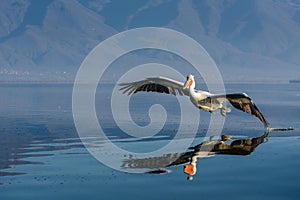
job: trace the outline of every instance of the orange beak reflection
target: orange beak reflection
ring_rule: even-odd
[[[194,175],[195,173],[195,166],[192,164],[188,164],[184,166],[184,173],[191,175]]]

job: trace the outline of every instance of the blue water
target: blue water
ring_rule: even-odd
[[[300,131],[300,89],[299,84],[230,84],[225,86],[228,93],[246,91],[252,98],[270,123],[272,127],[292,127],[296,130],[284,132],[272,132],[268,135],[264,135],[264,128],[257,119],[244,113],[233,110],[226,118],[223,134],[230,135],[230,140],[222,142],[222,146],[215,146],[211,157],[197,158],[197,173],[192,176],[193,180],[187,181],[189,175],[184,173],[184,166],[190,163],[191,157],[196,155],[197,149],[190,149],[185,152],[179,152],[175,150],[168,155],[163,155],[143,160],[126,157],[122,161],[125,167],[138,170],[143,170],[151,173],[127,173],[109,168],[95,159],[83,146],[77,134],[72,115],[72,85],[1,84],[0,89],[1,96],[0,115],[0,199],[26,199],[41,198],[45,199],[64,198],[81,199],[85,198],[94,199],[119,199],[124,197],[134,199],[181,199],[185,198],[220,199],[297,199],[300,186]],[[165,107],[169,117],[163,130],[153,138],[142,140],[133,140],[119,129],[113,121],[109,106],[110,99],[102,97],[110,97],[111,86],[98,88],[96,99],[103,103],[96,105],[98,117],[107,134],[113,138],[115,144],[127,148],[142,150],[148,146],[157,147],[172,139],[178,127],[179,111],[174,97],[160,94],[137,95],[133,101],[138,101],[131,109],[133,118],[140,126],[149,123],[148,107],[158,99]],[[210,113],[201,112],[201,123],[192,147],[202,144],[208,125]],[[178,155],[178,160],[167,166],[168,157]],[[216,144],[221,142],[219,137],[210,139]],[[146,100],[146,105],[140,102]]]

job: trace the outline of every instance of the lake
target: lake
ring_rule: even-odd
[[[266,134],[263,125],[254,117],[239,111],[233,110],[227,115],[222,133],[222,137],[218,135],[207,140],[206,134],[211,114],[200,110],[200,123],[196,133],[186,133],[186,136],[175,140],[179,144],[196,134],[192,144],[184,151],[174,148],[165,154],[142,158],[137,158],[130,155],[117,155],[105,150],[105,144],[98,138],[99,144],[94,149],[119,162],[121,171],[113,169],[95,159],[84,146],[77,133],[74,123],[72,112],[72,92],[73,86],[69,84],[0,84],[0,91],[1,95],[0,116],[0,199],[53,199],[57,198],[80,199],[118,199],[122,198],[139,199],[181,199],[188,198],[209,199],[298,199],[300,186],[300,85],[296,83],[286,84],[225,84],[227,93],[240,92],[245,92],[251,97],[273,127],[294,127],[293,131],[276,131]],[[110,111],[110,100],[112,85],[107,85],[98,88],[96,96],[96,106],[99,122],[105,132],[114,144],[129,151],[146,152],[160,148],[172,141],[180,124],[180,110],[176,97],[162,94],[147,93],[134,95],[130,104],[130,108],[133,120],[140,126],[146,126],[149,122],[148,109],[154,104],[162,104],[168,114],[168,118],[162,130],[154,136],[141,139],[134,138],[126,134],[119,128],[114,120]],[[212,150],[207,153],[205,149]]]

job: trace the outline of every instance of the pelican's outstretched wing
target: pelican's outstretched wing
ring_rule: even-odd
[[[235,94],[231,94],[219,95],[214,95],[210,96],[210,98],[218,100],[220,102],[222,102],[226,100],[235,108],[243,111],[244,112],[251,114],[255,116],[263,123],[266,128],[269,128],[269,124],[268,123],[261,112],[260,112],[258,108],[253,101],[247,94],[243,93],[239,93]]]
[[[151,92],[155,92],[171,94],[175,95],[179,94],[180,95],[189,95],[189,93],[187,89],[183,89],[184,83],[167,78],[163,77],[159,77],[155,78],[148,78],[143,80],[130,83],[124,83],[118,84],[121,86],[120,90],[122,90],[124,94],[128,94],[128,95],[142,91]]]

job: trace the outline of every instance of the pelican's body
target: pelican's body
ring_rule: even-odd
[[[123,93],[127,93],[128,95],[142,91],[150,92],[157,92],[170,94],[177,95],[177,94],[189,96],[190,100],[197,108],[211,112],[211,113],[219,109],[221,114],[225,116],[227,112],[231,112],[231,109],[222,104],[224,101],[228,101],[234,107],[238,109],[248,113],[257,116],[267,129],[270,129],[268,123],[262,114],[248,95],[244,93],[230,94],[213,94],[206,91],[196,90],[195,87],[195,81],[193,76],[189,75],[185,83],[184,83],[167,78],[163,77],[153,78],[147,78],[147,79],[130,83],[125,83],[119,84],[123,87],[119,90],[123,90]]]
[[[215,110],[219,109],[221,110],[221,114],[225,116],[226,115],[226,111],[230,113],[230,109],[226,107],[222,104],[223,103],[216,100],[216,99],[212,101],[211,97],[214,95],[210,93],[205,91],[195,90],[195,82],[193,76],[189,76],[187,81],[183,88],[188,88],[189,96],[190,99],[193,104],[200,109],[205,110],[211,112],[215,111]]]

